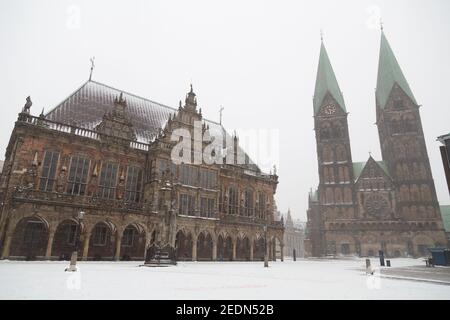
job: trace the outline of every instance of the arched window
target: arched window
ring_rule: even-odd
[[[421,192],[422,200],[425,201],[430,201],[431,199],[431,191],[429,186],[427,185],[422,185],[421,188]]]
[[[322,161],[325,162],[333,162],[333,152],[330,146],[324,146],[322,150]]]
[[[232,187],[229,188],[228,197],[228,214],[238,214],[238,197],[237,188],[232,186]]]
[[[326,204],[330,204],[334,203],[334,196],[333,189],[331,188],[327,188],[326,191]]]
[[[258,194],[257,212],[257,217],[261,219],[265,219],[266,217],[266,206],[267,200],[266,195],[265,193],[260,191]]]
[[[352,196],[352,192],[350,188],[346,187],[345,189],[344,187],[344,202],[347,203],[353,203]]]
[[[251,217],[254,213],[254,205],[253,192],[251,189],[247,189],[245,192],[245,199],[244,203],[245,209],[244,208],[245,216]]]
[[[322,124],[319,130],[319,135],[321,139],[330,139],[331,137],[331,127],[330,123],[326,122]]]
[[[335,189],[335,202],[339,204],[343,202],[342,196],[342,192],[340,188],[336,188],[338,189]]]
[[[338,145],[336,148],[336,155],[337,161],[346,161],[347,159],[347,153],[345,147],[342,145]]]

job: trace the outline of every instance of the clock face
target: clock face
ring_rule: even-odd
[[[334,114],[336,111],[336,106],[332,105],[326,105],[324,108],[324,110],[325,114],[330,115]]]

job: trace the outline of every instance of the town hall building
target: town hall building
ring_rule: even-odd
[[[143,260],[147,249],[153,244],[170,246],[175,249],[178,260],[194,260],[247,261],[263,259],[265,247],[270,259],[276,259],[276,246],[283,247],[283,226],[281,221],[275,221],[273,213],[274,197],[278,182],[277,173],[263,173],[240,148],[238,136],[229,136],[221,124],[204,119],[192,87],[177,109],[111,87],[90,79],[48,113],[33,117],[30,111],[32,103],[29,97],[15,124],[6,152],[0,183],[0,251],[2,259],[67,259],[76,248],[81,260]],[[171,135],[178,129],[184,129],[195,138],[194,128],[199,121],[202,138],[214,131],[224,133],[224,162],[209,164],[173,163],[170,153],[178,142]],[[245,155],[243,164],[237,161],[238,154]],[[233,142],[232,147],[225,145],[225,140]],[[194,157],[190,150],[181,150],[189,153],[188,158]],[[205,141],[195,141],[202,146]]]

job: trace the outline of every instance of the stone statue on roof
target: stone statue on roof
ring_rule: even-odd
[[[25,113],[30,114],[30,109],[32,105],[32,102],[30,97],[29,95],[26,99],[26,102],[22,110],[22,113]]]

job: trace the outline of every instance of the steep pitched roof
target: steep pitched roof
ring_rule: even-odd
[[[416,100],[402,71],[385,35],[382,31],[381,36],[379,59],[376,93],[377,100],[381,108],[384,108],[386,104],[394,84],[398,84],[402,89],[416,105],[417,104]]]
[[[178,109],[132,94],[92,80],[88,80],[67,98],[46,114],[46,118],[53,121],[71,124],[75,123],[84,128],[93,130],[102,120],[105,113],[113,111],[114,105],[114,101],[121,93],[127,104],[126,111],[135,131],[137,140],[144,143],[149,143],[169,119],[169,115],[178,112]],[[220,134],[230,137],[223,126],[216,122],[202,118],[208,126],[211,135]],[[239,150],[244,153],[249,164],[242,166],[255,171],[260,172],[259,168],[238,145]]]
[[[355,181],[359,178],[368,161],[364,161],[366,162],[353,162],[353,169],[354,177]],[[378,165],[384,172],[386,175],[390,177],[390,175],[385,162],[383,161],[375,161]]]
[[[444,223],[444,228],[446,232],[450,232],[450,205],[444,205],[440,206],[441,215]]]
[[[320,52],[319,62],[316,79],[315,89],[313,101],[314,111],[315,116],[318,113],[324,98],[327,93],[331,94],[331,95],[346,113],[346,109],[343,96],[338,84],[337,80],[327,53],[325,46],[322,41]]]

